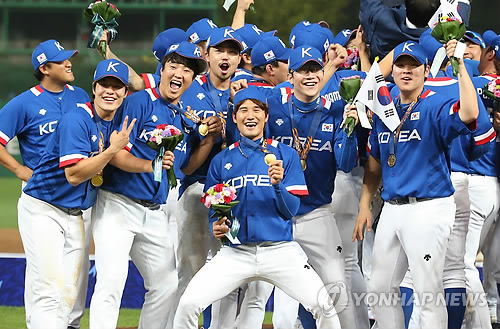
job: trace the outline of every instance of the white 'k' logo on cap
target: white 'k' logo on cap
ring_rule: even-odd
[[[346,38],[351,34],[351,30],[347,29],[343,30],[342,32],[345,38],[346,36]]]
[[[252,29],[259,35],[262,33],[264,32],[255,25],[252,25]]]
[[[235,31],[231,29],[225,29],[224,32],[224,38],[228,37],[228,36],[232,38],[234,38],[232,34],[231,33]]]
[[[308,52],[313,48],[309,47],[307,48],[302,48],[302,58],[306,57],[304,56],[307,55],[308,57],[312,57],[312,55]]]
[[[117,63],[114,63],[110,62],[108,65],[107,69],[106,71],[110,72],[108,71],[112,70],[116,73],[118,73],[118,72],[115,67],[121,64],[116,62]]]
[[[271,50],[269,51],[265,53],[264,54],[264,58],[267,60],[265,61],[270,61],[274,59],[275,59],[275,55],[273,51]]]
[[[213,24],[213,21],[209,19],[208,21],[207,19],[207,22],[212,29],[217,28],[217,26],[214,22]]]
[[[60,42],[55,41],[57,42],[54,42],[55,46],[59,49],[57,50],[61,51],[65,49],[58,43]]]
[[[293,46],[294,46],[295,38],[297,36],[293,35],[290,40],[290,42],[292,45]]]
[[[169,47],[169,51],[175,51],[179,46],[179,44],[174,44]]]
[[[198,47],[195,47],[195,49],[193,53],[195,56],[200,57],[201,57],[201,53]]]
[[[409,52],[413,52],[413,51],[410,47],[415,45],[415,43],[411,42],[406,42],[403,46],[402,52],[408,51]]]
[[[47,61],[47,59],[45,53],[41,53],[41,54],[37,56],[37,59],[40,64],[41,64]]]
[[[191,37],[189,37],[191,41],[195,43],[196,42],[201,39],[199,37],[197,33],[198,32],[194,32],[194,33],[189,36]]]

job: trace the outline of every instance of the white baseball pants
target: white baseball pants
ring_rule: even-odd
[[[282,289],[288,294],[300,302],[313,313],[317,321],[318,328],[340,328],[340,323],[331,299],[323,283],[312,267],[299,255],[297,242],[282,242],[278,243],[246,244],[236,247],[223,247],[215,257],[208,263],[193,277],[180,301],[174,322],[174,328],[198,328],[198,317],[204,308],[244,284],[254,280],[264,280]]]
[[[421,301],[420,310],[420,321],[419,328],[447,328],[447,316],[442,279],[446,248],[452,228],[455,215],[455,204],[452,196],[420,202],[416,202],[404,205],[395,205],[385,202],[375,237],[372,260],[371,278],[369,282],[369,291],[379,298],[370,301],[377,321],[378,328],[389,329],[395,328],[404,329],[404,319],[403,312],[399,298],[399,287],[409,267],[411,272],[416,296]]]
[[[175,311],[175,298],[177,287],[177,274],[175,264],[174,247],[167,231],[166,217],[162,209],[154,210],[149,209],[122,195],[101,190],[98,194],[98,198],[92,213],[95,248],[96,284],[90,307],[90,329],[107,329],[116,328],[121,300],[128,272],[129,254],[143,278],[145,287],[147,291],[139,322],[139,328],[146,329],[163,329],[173,327],[168,321],[174,317],[169,313]]]
[[[74,216],[50,204],[22,193],[18,205],[18,224],[26,256],[28,274],[27,279],[31,281],[31,308],[30,325],[32,329],[44,328],[66,329],[68,325],[69,315],[73,308],[77,293],[76,284],[80,274],[83,260],[84,236],[83,220],[81,215]]]

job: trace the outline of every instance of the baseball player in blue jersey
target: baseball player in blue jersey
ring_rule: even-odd
[[[370,203],[382,177],[384,188],[381,196],[385,201],[375,237],[371,277],[369,290],[381,298],[388,298],[388,303],[380,299],[372,305],[379,328],[404,328],[404,320],[399,298],[399,286],[408,268],[411,272],[415,291],[420,303],[420,328],[447,328],[447,316],[443,293],[443,270],[448,239],[452,229],[456,206],[452,197],[454,191],[450,177],[449,146],[454,138],[462,134],[469,134],[479,113],[475,88],[467,73],[463,60],[459,60],[460,103],[425,89],[424,81],[429,72],[424,49],[418,44],[408,41],[397,46],[394,52],[393,77],[400,90],[395,106],[402,122],[393,133],[375,116],[369,143],[370,155],[366,166],[360,205],[360,210],[352,239],[362,239],[364,225],[371,229]],[[450,41],[446,46],[449,57],[454,52],[456,41]]]
[[[242,244],[226,246],[193,277],[180,301],[174,324],[174,328],[196,328],[198,324],[198,316],[204,308],[212,302],[221,298],[244,283],[256,280],[264,280],[279,287],[301,302],[314,313],[321,328],[340,328],[340,323],[333,307],[329,313],[325,311],[325,303],[332,303],[320,278],[302,255],[299,245],[293,239],[291,219],[299,208],[299,196],[305,196],[308,192],[297,153],[291,148],[283,144],[264,137],[264,130],[269,114],[265,96],[256,87],[252,86],[237,93],[234,99],[236,104],[233,119],[236,123],[241,134],[241,139],[220,153],[212,160],[206,182],[205,190],[218,183],[226,183],[237,189],[237,198],[240,202],[233,210],[233,215],[240,220],[241,228],[238,234],[238,238]],[[227,219],[210,219],[210,226],[215,237],[220,239],[228,230]],[[268,165],[264,160],[265,152],[274,154],[278,158]]]
[[[2,108],[0,112],[0,163],[23,181],[23,188],[30,177],[34,168],[38,164],[42,150],[46,145],[48,139],[54,131],[58,121],[63,113],[73,108],[77,102],[84,103],[90,100],[87,94],[81,88],[69,85],[74,79],[70,58],[77,54],[76,50],[65,50],[57,40],[47,40],[39,45],[32,54],[32,64],[35,71],[35,76],[40,83],[15,98]],[[31,296],[31,280],[29,276],[28,264],[26,273],[25,298],[26,322],[28,328],[30,328]],[[5,147],[16,135],[18,139],[23,165],[19,163],[6,151]],[[78,305],[82,314],[83,312],[87,287],[87,277],[82,275],[83,279],[80,285],[82,287]],[[88,273],[89,264],[82,267],[82,273]],[[90,226],[90,219],[86,217],[86,226]],[[25,240],[29,239],[25,233]]]
[[[173,246],[167,231],[166,217],[160,206],[167,201],[168,183],[164,171],[161,183],[154,181],[152,163],[157,152],[145,145],[150,133],[160,124],[171,124],[183,130],[184,110],[177,105],[182,94],[191,84],[195,76],[206,70],[206,63],[200,56],[198,47],[186,41],[171,46],[162,62],[161,83],[159,88],[145,90],[131,95],[124,104],[122,115],[137,117],[137,125],[132,129],[130,143],[115,156],[109,168],[104,174],[104,182],[93,211],[93,233],[96,249],[96,260],[97,281],[90,309],[90,328],[116,328],[120,303],[128,271],[128,260],[130,256],[142,275],[147,291],[138,328],[168,328],[172,327],[175,294],[177,289],[177,276]],[[168,169],[173,167],[174,154],[167,150],[163,159],[163,169]],[[220,133],[220,127],[206,119],[210,136],[213,129]],[[190,158],[196,160],[196,152]]]
[[[100,62],[97,66],[93,84],[94,102],[81,103],[61,117],[55,131],[49,140],[31,177],[23,191],[18,207],[19,227],[29,267],[30,278],[32,282],[32,305],[31,328],[67,328],[70,314],[78,292],[77,282],[84,262],[85,235],[82,211],[91,207],[94,203],[103,168],[128,142],[128,136],[134,125],[135,119],[128,126],[128,118],[124,118],[122,131],[112,131],[112,123],[116,111],[123,101],[127,93],[128,69],[125,64],[114,60]]]
[[[348,298],[345,283],[344,262],[342,256],[342,246],[340,236],[331,212],[331,197],[337,167],[347,173],[355,166],[357,153],[355,134],[348,138],[346,134],[340,127],[343,117],[344,111],[333,111],[331,102],[320,96],[320,87],[323,77],[323,61],[320,51],[310,46],[301,46],[292,51],[289,61],[289,80],[294,86],[293,94],[290,88],[281,88],[279,95],[269,98],[270,114],[268,127],[268,136],[275,140],[296,148],[299,154],[309,190],[309,196],[302,198],[298,212],[294,219],[294,239],[302,246],[312,265],[326,284],[337,284],[342,291],[339,305],[347,306],[339,315],[341,324],[347,326],[355,322],[352,307]],[[348,115],[356,115],[356,111],[350,111]],[[321,176],[315,174],[321,172]]]
[[[464,257],[466,249],[466,237],[474,234],[468,232],[476,229],[469,230],[470,204],[470,172],[469,163],[487,152],[489,147],[488,143],[495,140],[495,135],[487,111],[478,95],[479,112],[476,129],[473,133],[461,136],[452,141],[450,149],[450,157],[451,179],[455,191],[453,195],[456,206],[455,218],[452,231],[448,241],[443,276],[443,284],[448,315],[448,328],[459,328],[462,324],[466,307],[466,280],[474,280],[474,277],[466,276]],[[424,85],[427,89],[450,98],[459,99],[459,81],[446,76],[445,62],[435,78],[428,77]],[[443,46],[430,35],[430,31],[426,31],[421,36],[419,42],[425,50],[428,58],[433,60],[437,50]],[[413,323],[418,317],[418,304],[415,313],[411,309],[411,304],[406,299],[403,308],[405,312],[405,319],[408,323],[411,314],[412,320],[409,325],[413,328]],[[402,295],[411,298],[412,292],[411,273],[408,272],[402,284]],[[483,78],[475,78],[471,81],[480,90],[485,85]],[[399,89],[396,85],[390,92],[395,96],[399,94]],[[490,321],[486,312],[486,322]]]
[[[208,227],[204,224],[208,211],[199,201],[202,194],[210,161],[221,149],[227,145],[224,140],[225,133],[223,128],[223,137],[218,139],[207,159],[198,169],[181,168],[185,175],[181,181],[178,218],[179,243],[177,256],[179,261],[178,270],[179,285],[177,297],[179,299],[193,276],[205,263],[209,249],[214,255],[221,245],[210,233]],[[235,31],[228,27],[214,29],[207,42],[207,51],[210,73],[197,77],[191,86],[184,94],[181,99],[184,106],[189,106],[196,115],[207,118],[217,118],[225,123],[229,98],[229,91],[230,79],[236,69],[240,59],[240,53],[243,49]],[[223,314],[232,323],[235,317],[236,306],[233,302],[232,311],[227,311]],[[199,142],[194,140],[193,147]]]

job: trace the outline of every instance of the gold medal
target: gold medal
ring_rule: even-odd
[[[269,165],[274,161],[277,159],[275,155],[273,153],[269,153],[265,155],[264,160],[267,165]]]
[[[227,148],[227,145],[225,141],[221,144],[221,150],[225,150],[223,149]]]
[[[389,167],[393,167],[396,163],[396,158],[395,154],[390,154],[388,158],[388,163]]]
[[[198,129],[201,136],[206,136],[208,133],[208,127],[207,125],[203,123],[204,124],[200,124]]]
[[[305,171],[307,167],[307,164],[305,159],[301,159],[301,163],[303,171]]]
[[[103,183],[103,176],[98,174],[91,178],[91,184],[96,187],[100,187]]]

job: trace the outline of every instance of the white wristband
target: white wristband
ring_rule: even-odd
[[[456,47],[454,53],[454,57],[459,58],[463,58],[464,53],[465,53],[466,48],[466,44],[461,42],[457,42]]]

